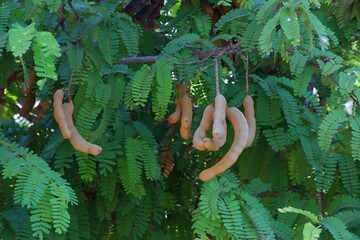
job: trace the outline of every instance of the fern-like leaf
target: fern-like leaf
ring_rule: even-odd
[[[175,60],[167,58],[166,58],[161,58],[155,63],[156,69],[156,86],[155,101],[153,104],[153,111],[156,115],[155,119],[160,119],[164,117],[167,111],[167,107],[170,101],[171,94],[172,90],[172,77],[171,73],[172,67],[171,63]]]
[[[201,36],[208,37],[211,30],[212,24],[212,23],[211,19],[209,15],[200,15],[202,16],[198,16],[194,17],[194,21],[197,29]]]
[[[339,219],[335,217],[326,217],[320,221],[321,225],[322,225],[331,233],[335,240],[336,239],[351,239],[351,237],[350,232],[346,229],[346,225]]]
[[[125,46],[126,50],[128,56],[134,56],[138,54],[139,50],[139,42],[140,38],[139,33],[137,27],[133,22],[130,17],[124,14],[125,15],[121,15],[121,18],[117,20],[118,25],[118,29],[117,30],[122,42]]]
[[[136,106],[140,106],[144,107],[146,102],[147,102],[149,93],[150,92],[152,83],[153,83],[154,73],[151,68],[146,65],[145,65],[136,72],[132,81],[131,87],[132,91],[131,91],[135,107]]]
[[[98,39],[99,47],[102,53],[105,60],[111,65],[118,51],[120,43],[119,39],[119,35],[116,33],[116,29],[115,26],[108,26],[106,25],[99,29],[98,35]]]
[[[355,117],[351,117],[349,121],[350,121],[351,130],[352,134],[351,143],[351,150],[352,156],[354,159],[355,160],[360,161],[360,120],[359,116],[353,116]]]
[[[342,109],[338,109],[331,112],[324,118],[320,125],[319,130],[319,146],[322,150],[327,151],[329,150],[335,135],[340,127],[346,120],[346,113]]]
[[[10,16],[10,10],[8,5],[2,5],[4,6],[0,6],[0,35],[1,35],[6,32],[9,18]]]
[[[284,130],[283,128],[275,128],[271,129],[268,129],[263,131],[264,134],[269,144],[275,151],[279,151],[284,149],[285,145],[285,141]]]
[[[220,199],[219,203],[218,204],[220,215],[221,218],[227,230],[231,235],[235,239],[243,239],[247,238],[247,237],[243,228],[242,217],[242,215],[239,202],[235,197],[234,195],[224,199]]]
[[[346,190],[351,194],[358,194],[360,190],[360,183],[359,178],[360,180],[359,171],[356,165],[356,164],[350,156],[344,155],[340,155],[343,157],[340,157],[338,161],[340,170],[341,180]]]
[[[290,8],[285,7],[281,9],[280,14],[280,18],[281,28],[282,28],[287,39],[291,41],[293,46],[298,46],[300,43],[300,30],[299,21],[297,15],[295,11],[292,7]]]
[[[316,224],[317,223],[319,222],[317,216],[313,213],[309,211],[292,207],[285,207],[283,208],[279,208],[278,211],[282,213],[293,213],[300,214],[308,218],[311,222]]]
[[[303,239],[306,240],[315,240],[319,239],[320,235],[322,231],[322,229],[318,227],[316,227],[311,223],[309,222],[304,225],[303,234]]]
[[[273,42],[272,37],[275,29],[278,24],[280,17],[280,12],[278,12],[267,22],[262,30],[261,35],[259,40],[259,44],[260,50],[263,55],[268,54],[269,54],[273,47]]]
[[[22,27],[21,25],[17,24],[13,24],[9,31],[8,30],[9,37],[9,41],[10,49],[13,53],[14,56],[17,57],[21,56],[27,52],[30,47],[33,38],[36,30],[35,29],[35,23],[33,23],[26,27]]]
[[[242,17],[248,16],[249,12],[247,9],[239,8],[238,9],[234,9],[230,11],[224,15],[222,15],[215,25],[214,32],[216,32],[222,29],[222,28],[225,24],[237,20],[235,21],[240,21],[239,18],[244,18]]]

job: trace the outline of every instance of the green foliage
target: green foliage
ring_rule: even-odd
[[[359,89],[360,84],[359,33],[359,3],[353,0],[325,1],[264,0],[216,1],[166,1],[153,29],[146,31],[124,12],[125,2],[113,0],[97,1],[30,0],[26,1],[1,1],[0,9],[0,237],[6,239],[70,239],[79,240],[118,239],[359,239],[360,150]],[[243,100],[246,93],[254,98],[256,129],[254,144],[243,151],[230,170],[204,183],[197,178],[201,171],[217,163],[233,144],[234,129],[228,121],[226,144],[217,152],[199,151],[192,147],[192,137],[200,122],[205,107],[213,102],[216,94],[214,59],[218,58],[219,91],[224,95],[229,105],[244,111]],[[96,156],[75,150],[69,141],[63,137],[53,115],[53,93],[60,88],[65,89],[64,104],[72,100],[74,104],[73,120],[78,131],[85,140],[102,147],[102,152]],[[180,124],[169,124],[166,119],[175,109],[176,86],[182,82],[186,86],[193,103],[193,115],[190,139],[184,141],[179,134]],[[19,109],[33,95],[37,104],[49,104],[49,110],[31,109],[27,117],[19,117]],[[22,87],[28,86],[30,71],[35,71],[37,78],[31,94],[24,95]]]
[[[3,178],[12,179],[16,177],[16,181],[14,181],[14,197],[15,203],[21,204],[21,206],[30,209],[31,216],[30,217],[31,226],[33,231],[33,236],[43,239],[44,234],[48,234],[52,226],[56,232],[61,234],[67,231],[70,223],[70,216],[68,212],[68,204],[77,204],[77,197],[67,181],[61,178],[59,174],[50,169],[46,162],[41,158],[16,144],[11,142],[1,134],[0,136],[0,150],[2,158],[1,161],[2,174]]]

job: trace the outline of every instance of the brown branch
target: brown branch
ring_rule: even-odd
[[[197,57],[200,59],[199,61],[183,62],[176,63],[175,65],[187,65],[198,64],[204,62],[214,55],[220,56],[224,54],[229,54],[242,53],[240,46],[238,44],[220,48],[218,48],[214,50],[198,51],[193,52],[192,55],[193,57]],[[118,63],[122,64],[143,63],[155,62],[156,61],[161,57],[157,55],[155,56],[131,57],[121,58],[120,58]]]
[[[68,3],[71,10],[74,14],[75,16],[75,18],[80,26],[81,23],[81,18],[80,18],[78,13],[76,11],[72,4],[72,0],[68,0]]]

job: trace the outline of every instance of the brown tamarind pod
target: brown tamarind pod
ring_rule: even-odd
[[[17,77],[17,74],[20,72],[15,70],[8,76],[7,81],[7,87],[9,87],[12,81],[13,82],[19,81]]]
[[[103,149],[99,146],[91,143],[85,140],[79,133],[74,125],[72,115],[74,110],[74,106],[72,101],[71,101],[68,103],[63,104],[63,109],[65,116],[66,123],[71,133],[69,140],[73,147],[77,150],[84,153],[91,154],[95,156],[101,153]]]
[[[182,114],[181,117],[181,126],[186,128],[190,128],[191,127],[193,111],[192,110],[192,102],[190,97],[186,94],[181,98],[181,110]]]
[[[212,134],[214,139],[222,139],[226,133],[226,128],[224,128],[225,124],[226,124],[225,120],[226,116],[226,112],[227,102],[224,96],[220,94],[217,94],[215,98],[215,109],[214,113],[213,126]]]
[[[199,178],[203,181],[207,181],[230,168],[237,160],[240,155],[245,148],[248,137],[248,132],[249,132],[246,118],[240,110],[234,107],[226,108],[226,115],[230,122],[233,126],[234,130],[234,141],[232,145],[229,150],[222,159],[213,166],[209,168],[204,170],[200,173]]]
[[[218,151],[220,147],[221,147],[225,144],[227,135],[227,131],[225,131],[225,133],[223,137],[219,139],[204,138],[203,140],[203,144],[206,149],[210,151]],[[224,127],[226,130],[226,120],[224,123]]]
[[[29,82],[27,86],[25,83],[24,83],[21,89],[24,94],[28,94],[33,91],[34,85],[36,81],[37,77],[35,72],[33,71],[29,71]]]
[[[181,126],[180,129],[180,134],[182,138],[187,140],[188,139],[190,138],[191,134],[191,129],[189,128],[187,128],[183,126]]]
[[[250,95],[246,95],[243,101],[243,102],[245,117],[247,121],[249,130],[247,144],[246,142],[246,147],[250,147],[253,142],[255,137],[256,129],[256,122],[254,108],[254,103],[252,98]]]
[[[64,96],[64,92],[61,88],[54,93],[53,99],[54,117],[59,126],[61,132],[64,139],[69,139],[71,136],[71,132],[67,123],[65,114],[62,101]]]
[[[181,110],[181,98],[177,98],[176,101],[176,105],[175,112],[171,114],[168,118],[168,122],[172,124],[173,124],[179,121],[181,118],[182,111]]]
[[[26,95],[25,100],[23,104],[21,109],[19,111],[19,115],[23,117],[27,117],[29,113],[30,113],[33,108],[35,104],[36,99],[36,95],[32,93],[30,93]]]
[[[182,81],[181,83],[177,85],[175,89],[176,91],[176,96],[181,97],[185,95],[186,93],[187,95],[187,90],[185,85],[184,85]]]
[[[212,119],[213,117],[214,109],[212,105],[210,103],[205,109],[199,126],[195,132],[193,138],[193,143],[194,147],[200,151],[202,151],[206,150],[206,148],[203,141],[206,136],[206,132],[207,132],[211,129],[213,121]]]

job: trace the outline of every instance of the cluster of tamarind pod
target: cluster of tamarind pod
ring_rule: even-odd
[[[54,93],[53,105],[54,111],[54,117],[59,126],[61,132],[64,139],[69,139],[70,142],[75,149],[81,152],[94,155],[95,156],[102,152],[102,148],[99,146],[91,143],[85,140],[80,134],[73,123],[73,119],[72,115],[74,111],[74,104],[70,99],[68,103],[63,103],[64,92],[61,88]]]
[[[160,11],[161,9],[164,5],[164,0],[133,0],[125,7],[124,12],[128,14],[134,14],[132,18],[133,22],[136,24],[140,24],[144,22],[145,22],[144,29],[144,31],[148,31],[154,27],[155,25],[155,19],[158,19],[160,16]]]
[[[223,158],[213,166],[202,171],[199,176],[200,180],[207,181],[227,170],[236,162],[243,150],[251,145],[255,137],[256,128],[256,124],[253,99],[250,95],[246,95],[243,101],[245,115],[237,108],[227,106],[227,102],[224,96],[218,93],[215,98],[214,105],[212,104],[208,105],[205,109],[199,126],[196,130],[193,137],[193,146],[200,151],[208,150],[211,151],[216,151],[225,144],[227,136],[227,130],[226,117],[232,125],[234,130],[234,140],[230,148]],[[174,123],[175,116],[177,116],[177,109],[168,119],[169,123]],[[212,129],[212,138],[207,137],[207,133]],[[187,135],[185,139],[189,138]]]
[[[176,103],[176,107],[175,112],[168,117],[169,124],[170,123],[175,123],[181,120],[180,134],[182,138],[187,139],[189,139],[191,135],[191,128],[193,112],[192,109],[192,102],[185,87],[183,83],[180,83],[176,88],[176,96],[177,94]]]

